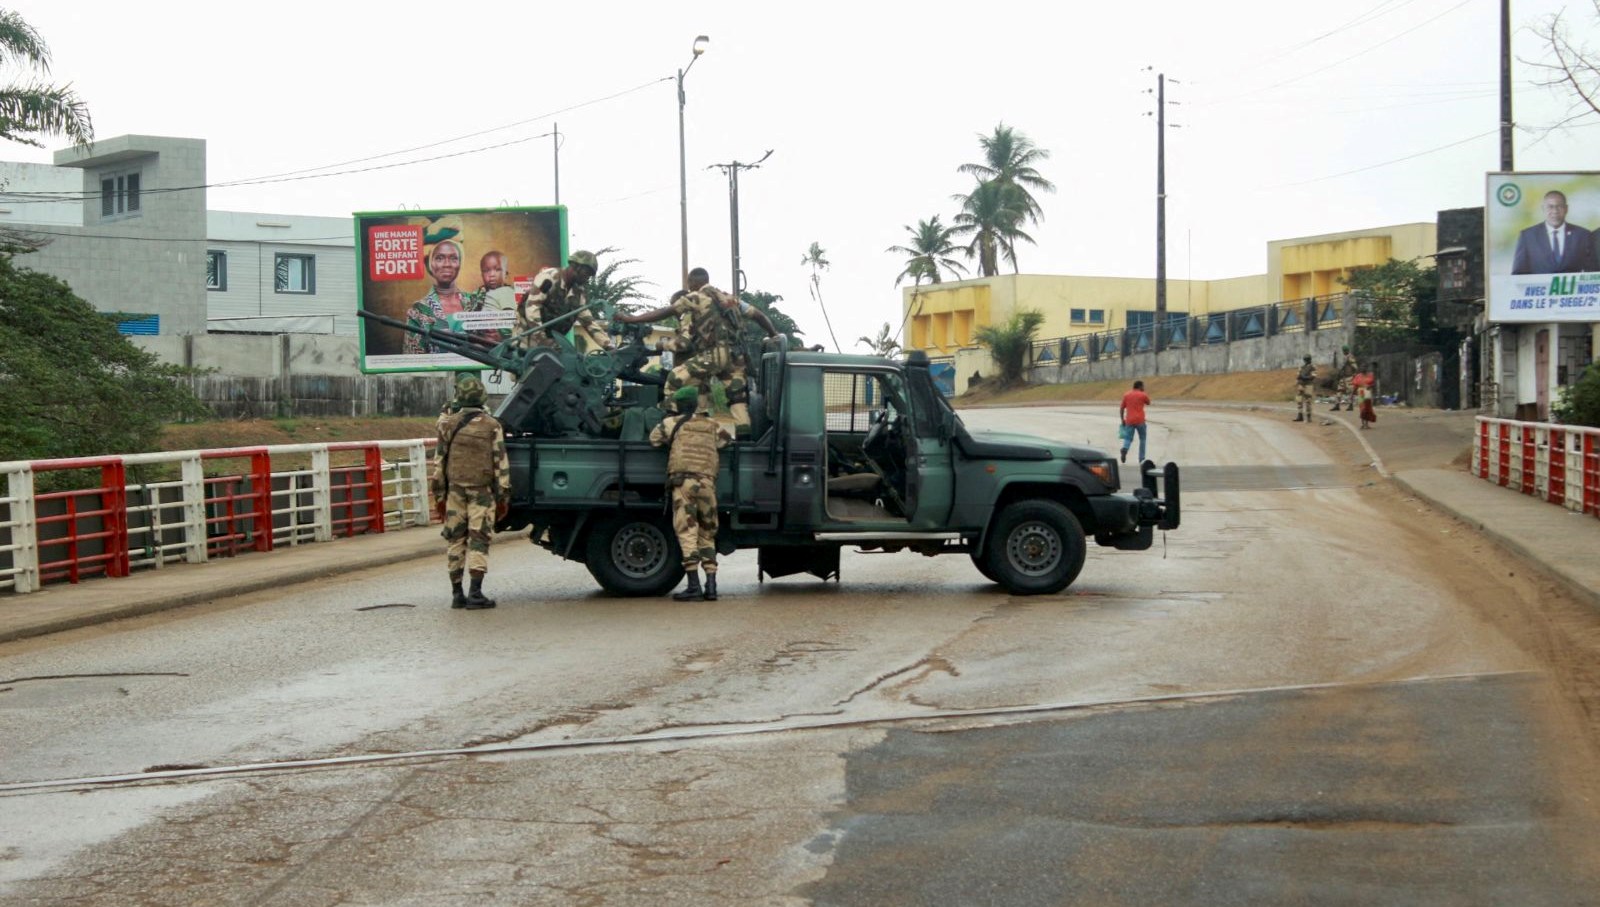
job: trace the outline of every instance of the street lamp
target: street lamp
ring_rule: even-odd
[[[681,238],[681,266],[680,277],[683,289],[687,289],[688,260],[686,174],[686,161],[684,127],[684,111],[686,98],[683,86],[685,76],[699,56],[704,53],[709,44],[709,36],[699,35],[694,40],[692,47],[692,56],[689,64],[677,71],[677,88],[680,155],[680,216]]]

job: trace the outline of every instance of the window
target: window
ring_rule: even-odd
[[[1086,320],[1086,310],[1081,308],[1072,308],[1070,311],[1070,320],[1072,324],[1083,324]]]
[[[226,253],[221,251],[207,251],[206,286],[208,290],[227,291],[227,262]]]
[[[101,178],[102,200],[102,217],[111,218],[137,216],[141,210],[140,197],[140,173],[136,171],[128,172],[103,174]]]
[[[1088,311],[1088,321],[1092,324],[1098,324],[1103,325],[1105,322],[1105,310],[1101,309],[1092,309]]]
[[[315,259],[313,255],[275,254],[275,293],[315,294]]]

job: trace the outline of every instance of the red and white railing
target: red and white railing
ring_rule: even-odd
[[[1477,420],[1476,438],[1473,451],[1472,472],[1479,477],[1582,513],[1600,516],[1600,429],[1500,419],[1480,416]]]
[[[214,558],[427,524],[431,518],[427,484],[430,438],[402,441],[303,444],[0,463],[4,497],[0,497],[0,588],[26,594],[49,582],[76,582],[91,576],[123,577],[140,568],[158,568],[170,562],[202,563]],[[133,467],[177,464],[178,478],[130,483],[127,475]],[[309,456],[309,468],[273,470],[273,457]],[[66,472],[65,490],[38,490],[40,475]],[[333,466],[337,454],[360,463]]]

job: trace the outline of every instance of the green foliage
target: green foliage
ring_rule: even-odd
[[[1032,343],[1045,318],[1043,313],[1035,310],[1016,311],[1004,324],[983,326],[974,335],[976,341],[989,349],[1001,370],[1001,385],[1005,387],[1021,383],[1022,375]]]
[[[162,363],[118,333],[113,321],[73,294],[66,284],[51,276],[17,267],[10,258],[0,256],[0,460],[56,458],[142,452],[155,449],[163,422],[187,417],[202,418],[209,415],[187,386],[176,381],[192,371]]]
[[[1600,365],[1591,363],[1576,382],[1562,389],[1557,399],[1552,406],[1552,415],[1556,421],[1570,425],[1600,427]]]
[[[1439,273],[1434,265],[1422,266],[1413,261],[1390,260],[1382,265],[1354,269],[1343,281],[1349,292],[1349,304],[1357,306],[1357,319],[1365,334],[1378,342],[1419,342],[1425,324],[1431,324],[1432,319],[1427,317],[1436,303]]]
[[[857,341],[857,345],[865,345],[871,350],[872,354],[885,357],[891,357],[901,348],[901,344],[891,333],[891,325],[885,321],[876,337],[860,336]]]
[[[810,289],[812,297],[818,304],[836,351],[841,350],[831,325],[831,319],[827,312],[820,288],[820,273],[830,267],[831,263],[826,257],[826,251],[814,240],[803,255],[801,264],[809,266],[812,270],[810,281]]]
[[[802,344],[799,338],[803,333],[791,317],[777,308],[776,303],[782,300],[782,296],[758,290],[746,290],[740,292],[740,299],[765,313],[779,332],[790,338],[790,349],[798,349]],[[759,343],[766,336],[764,331],[756,324],[746,324],[747,340]]]
[[[625,275],[617,273],[622,267],[639,263],[639,258],[611,258],[612,254],[620,250],[614,247],[605,247],[598,250],[596,254],[601,263],[600,269],[590,280],[586,288],[591,302],[600,300],[602,317],[608,320],[613,312],[633,312],[643,307],[636,300],[642,301],[652,298],[643,288],[656,285],[639,275]]]
[[[1027,215],[1026,203],[1023,194],[1015,187],[992,181],[978,183],[970,193],[952,196],[963,208],[954,218],[954,234],[971,238],[964,251],[969,257],[977,260],[980,277],[998,275],[999,260],[1002,256],[1016,267],[1015,242],[1020,239],[1030,243],[1035,241],[1020,227]]]
[[[43,145],[35,136],[63,135],[77,146],[87,145],[93,138],[92,122],[86,105],[70,87],[35,82],[0,85],[0,139],[38,147]],[[12,73],[27,69],[48,73],[51,53],[41,35],[15,11],[0,9],[0,66]],[[0,253],[34,252],[49,241],[46,237],[0,226]]]
[[[941,271],[948,271],[952,277],[965,272],[966,268],[953,258],[960,249],[955,243],[956,227],[943,224],[937,214],[929,219],[919,221],[915,227],[908,225],[904,227],[910,238],[909,245],[890,246],[886,251],[907,255],[909,260],[895,282],[896,287],[906,278],[912,278],[916,287],[926,279],[933,284],[941,284]]]

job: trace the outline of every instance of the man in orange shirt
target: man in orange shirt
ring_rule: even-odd
[[[1147,430],[1145,410],[1152,400],[1145,391],[1142,379],[1133,383],[1131,390],[1123,395],[1120,410],[1120,418],[1123,429],[1122,436],[1121,459],[1125,464],[1134,433],[1139,437],[1139,447],[1138,462],[1143,462],[1146,455]]]

